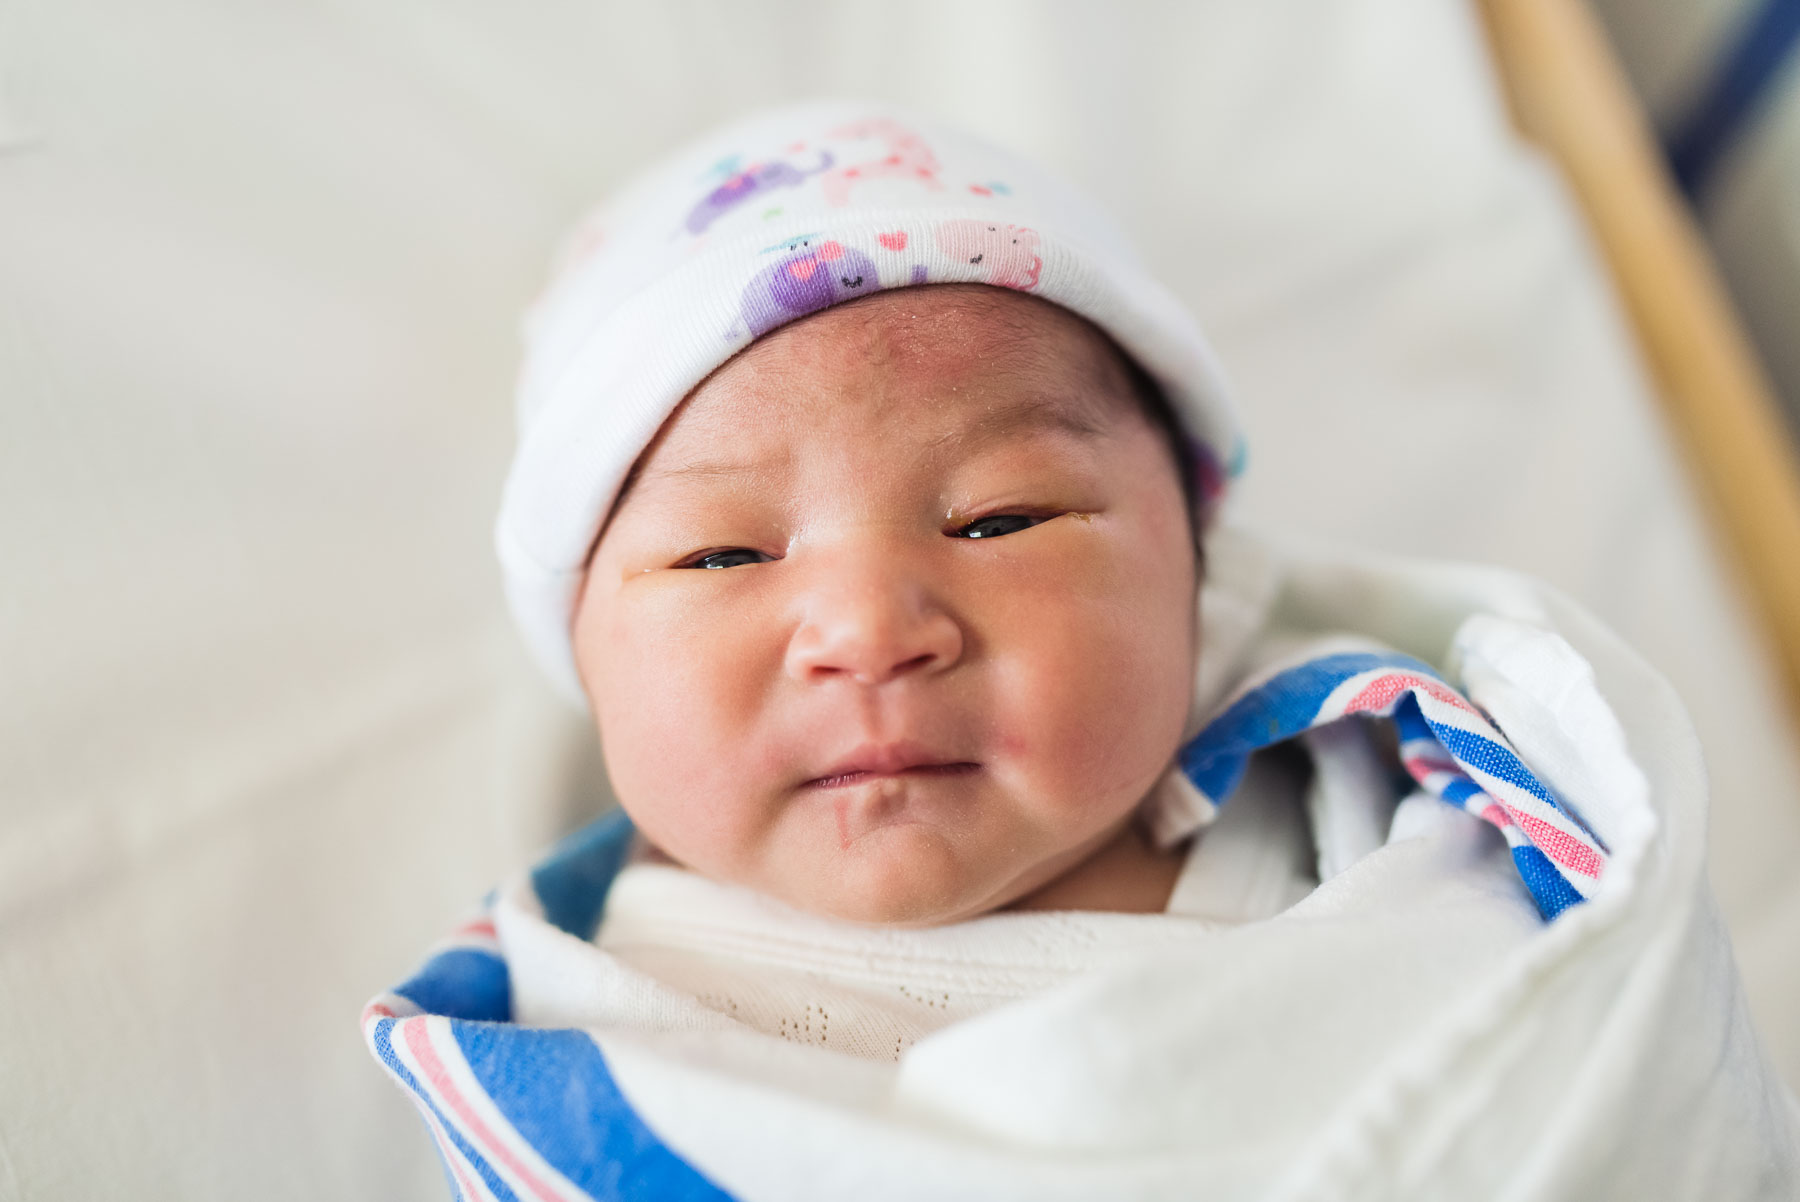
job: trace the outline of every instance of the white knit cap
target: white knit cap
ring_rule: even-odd
[[[916,114],[865,102],[817,102],[758,114],[714,133],[656,164],[578,228],[548,290],[527,316],[526,355],[518,391],[518,445],[504,492],[495,535],[508,601],[533,656],[572,700],[583,700],[570,644],[573,609],[594,538],[632,464],[687,393],[750,341],[797,317],[882,289],[939,283],[983,283],[1026,291],[1072,310],[1104,329],[1163,389],[1191,441],[1202,507],[1210,507],[1243,464],[1241,437],[1214,354],[1182,304],[1145,271],[1121,233],[1093,204],[1065,183],[1011,154]]]

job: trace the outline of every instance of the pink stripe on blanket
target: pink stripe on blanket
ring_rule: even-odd
[[[1476,712],[1471,705],[1454,691],[1438,682],[1409,673],[1393,673],[1376,679],[1364,687],[1345,707],[1345,714],[1372,711],[1385,712],[1400,694],[1409,690],[1416,689],[1440,701],[1472,714]]]
[[[1507,812],[1529,836],[1534,844],[1556,863],[1589,878],[1597,878],[1604,866],[1604,860],[1593,850],[1575,837],[1540,819],[1511,806],[1505,806]]]
[[[494,1198],[493,1192],[479,1187],[468,1175],[463,1152],[456,1147],[447,1129],[430,1107],[420,1098],[419,1108],[440,1150],[440,1155],[455,1177],[462,1196],[472,1202],[478,1202],[483,1198]]]
[[[564,1202],[564,1196],[535,1175],[512,1150],[499,1139],[457,1089],[431,1044],[426,1026],[428,1019],[421,1017],[403,1021],[406,1043],[432,1087],[461,1120],[466,1130],[483,1144],[485,1152],[516,1174],[536,1196],[546,1202]]]

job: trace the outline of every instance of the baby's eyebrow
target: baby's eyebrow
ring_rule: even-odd
[[[649,467],[635,466],[622,484],[609,512],[607,520],[622,507],[627,498],[677,480],[727,480],[751,476],[767,469],[769,461],[763,458],[737,460],[715,459],[699,460]]]
[[[1112,427],[1104,419],[1101,406],[1092,400],[1069,397],[1034,397],[997,404],[963,426],[933,439],[929,445],[933,449],[954,446],[965,450],[1007,437],[1030,432],[1046,432],[1072,434],[1081,438],[1094,438],[1106,435]]]
[[[702,460],[653,468],[642,475],[645,481],[653,481],[671,477],[688,477],[720,479],[751,474],[765,467],[765,460],[746,461]]]
[[[1090,399],[1039,396],[995,404],[957,428],[939,435],[924,445],[927,452],[951,448],[966,452],[1009,437],[1035,432],[1065,433],[1082,438],[1103,437],[1112,427],[1102,418],[1102,405]],[[767,471],[770,461],[764,458],[749,459],[706,459],[653,467],[629,476],[619,495],[619,503],[629,493],[673,479],[727,480]]]

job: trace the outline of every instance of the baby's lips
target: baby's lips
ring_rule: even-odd
[[[975,767],[980,766],[953,754],[945,754],[918,742],[897,741],[886,743],[865,743],[829,763],[824,769],[803,783],[811,785],[859,774],[880,775],[896,774],[916,769]]]

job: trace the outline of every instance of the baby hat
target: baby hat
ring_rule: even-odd
[[[1067,308],[1100,326],[1162,387],[1190,442],[1200,503],[1209,510],[1243,462],[1240,433],[1214,353],[1181,303],[1148,273],[1114,223],[1075,189],[1018,157],[919,114],[867,102],[821,101],[759,113],[708,135],[650,168],[576,229],[545,293],[525,318],[526,353],[517,395],[518,443],[501,502],[496,538],[507,600],[533,657],[572,700],[583,702],[570,642],[573,610],[592,543],[633,463],[680,401],[712,371],[756,338],[807,314],[884,289],[946,283],[977,283],[1025,291]]]

